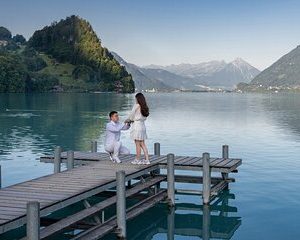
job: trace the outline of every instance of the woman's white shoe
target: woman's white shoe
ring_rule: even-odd
[[[151,164],[149,160],[143,160],[143,164],[148,165],[150,165]]]
[[[137,164],[139,165],[143,165],[144,163],[144,161],[143,160],[139,160]]]
[[[139,164],[140,160],[134,159],[134,160],[130,162],[133,164]]]

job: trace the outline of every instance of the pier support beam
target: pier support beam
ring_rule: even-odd
[[[91,144],[91,152],[97,152],[97,141],[92,141]]]
[[[104,222],[101,222],[100,217],[97,215],[96,214],[93,218],[96,224],[100,224]],[[86,199],[83,201],[83,205],[84,205],[86,209],[91,207],[90,203],[86,200],[88,199]]]
[[[160,143],[156,142],[155,144],[154,142],[154,155],[159,156],[160,156]]]
[[[202,196],[203,200],[203,204],[209,204],[210,199],[211,187],[211,176],[210,161],[210,157],[209,153],[203,153],[203,192]]]
[[[27,203],[27,221],[26,228],[27,232],[26,232],[28,240],[39,240],[40,238],[40,206],[39,202],[33,201]]]
[[[74,152],[72,151],[68,151],[67,154],[67,170],[70,170],[74,168]]]
[[[156,156],[160,156],[160,143],[156,142],[155,144],[154,142],[154,155]],[[159,191],[160,187],[160,183],[159,183],[154,186],[154,190],[155,194]],[[155,170],[151,173],[154,175],[159,175],[160,173],[160,169],[156,169],[158,170]]]
[[[222,158],[227,159],[229,158],[229,146],[227,145],[223,145],[222,148]],[[228,173],[222,173],[222,177],[224,180],[229,178],[227,177],[229,176]]]
[[[61,153],[62,151],[61,146],[60,148],[59,146],[55,148],[54,159],[54,173],[59,173],[61,170]]]
[[[119,239],[125,239],[126,237],[126,204],[125,185],[125,171],[119,171],[116,173],[117,189],[117,225],[118,231],[117,235]]]
[[[202,226],[202,239],[205,240],[209,240],[210,238],[210,206],[208,205],[203,205],[203,215],[202,219],[203,217]]]
[[[168,202],[169,206],[174,206],[175,204],[175,178],[174,161],[175,157],[174,154],[168,154],[167,157],[167,188]]]
[[[2,187],[2,173],[1,164],[0,167],[0,190]]]
[[[168,216],[167,219],[168,227],[167,236],[167,240],[174,240],[175,230],[175,207],[171,207],[169,210]]]

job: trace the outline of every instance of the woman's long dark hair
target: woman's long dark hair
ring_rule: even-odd
[[[138,104],[140,105],[141,109],[141,113],[144,117],[148,117],[149,115],[149,109],[147,105],[146,100],[143,94],[141,93],[137,93],[135,96],[136,99]]]

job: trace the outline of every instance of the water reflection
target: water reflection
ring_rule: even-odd
[[[296,135],[300,138],[300,96],[299,94],[277,94],[275,95],[270,95],[263,100],[263,106],[266,112],[270,113],[269,114],[270,121],[277,121],[277,125],[281,128],[292,132],[292,135]]]
[[[107,113],[112,109],[117,109],[125,112],[131,107],[132,101],[132,95],[100,94],[36,94],[32,95],[20,94],[0,94],[0,162],[3,172],[3,186],[7,186],[16,183],[52,173],[53,166],[37,162],[36,159],[42,155],[51,153],[56,145],[60,145],[66,150],[72,149],[81,150],[86,150],[90,149],[90,140],[97,139],[100,147],[103,141],[103,136],[104,126],[107,120]]]
[[[204,152],[210,152],[212,156],[220,156],[221,145],[227,143],[230,147],[230,156],[243,158],[242,170],[236,175],[237,180],[234,184],[234,191],[238,198],[235,205],[240,207],[240,214],[246,224],[236,232],[233,238],[238,239],[297,239],[299,235],[300,195],[299,153],[300,149],[300,94],[244,94],[156,93],[146,95],[151,110],[150,117],[147,121],[148,139],[149,150],[153,151],[153,142],[160,141],[163,154],[171,152],[177,155],[187,155],[199,156]],[[85,150],[90,149],[90,139],[98,139],[100,151],[102,146],[103,128],[109,111],[116,108],[124,119],[134,100],[132,95],[100,94],[36,94],[28,96],[21,94],[0,94],[0,163],[2,168],[3,186],[45,175],[53,172],[53,165],[41,163],[35,160],[40,154],[51,152],[54,146],[60,145],[65,149],[76,149]],[[143,216],[130,227],[130,233],[133,237],[141,231],[147,236],[147,228],[153,230],[153,239],[167,239],[167,213],[164,207],[158,207]],[[199,239],[199,235],[191,236],[176,235],[180,215],[196,216],[197,226],[202,229],[202,211],[196,210],[186,211],[175,209],[175,215],[175,239]],[[121,137],[124,144],[134,151],[134,145],[127,132]],[[215,229],[215,211],[211,211],[210,230]],[[219,229],[228,226],[220,220]],[[186,197],[183,202],[192,202],[192,198]],[[164,232],[157,232],[155,225],[160,229],[164,228]],[[222,215],[235,216],[231,211]],[[278,197],[278,192],[289,192],[285,194]],[[161,225],[159,218],[164,218]],[[198,198],[194,201],[199,202]]]
[[[177,203],[176,207],[169,209],[164,205],[158,205],[145,212],[142,217],[139,217],[128,223],[128,239],[133,240],[143,239],[147,240],[154,239],[166,239],[170,240],[177,239],[201,239],[205,240],[212,239],[231,239],[241,224],[241,217],[237,217],[238,208],[228,205],[229,199],[235,199],[235,195],[226,191],[209,206],[205,206],[192,203]],[[114,239],[112,235],[104,239]],[[194,198],[200,201],[199,196]]]
[[[48,140],[44,150],[52,149],[54,145],[59,144],[68,149],[82,149],[87,147],[89,141],[103,135],[103,128],[107,118],[107,112],[113,109],[118,109],[122,110],[127,107],[132,100],[131,95],[125,95],[103,94],[99,95],[85,94],[54,94],[50,95],[44,94],[28,95],[20,94],[16,95],[8,94],[0,94],[0,126],[1,139],[0,144],[1,148],[9,151],[10,149],[5,149],[7,144],[12,142],[13,132],[16,127],[31,127],[30,135],[40,137]],[[24,137],[23,142],[25,142],[28,135],[28,131],[19,131],[19,137]],[[4,139],[10,138],[9,142]]]

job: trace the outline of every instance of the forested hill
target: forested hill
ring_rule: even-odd
[[[130,74],[126,71],[125,67],[120,65],[106,48],[101,45],[101,41],[97,36],[92,27],[87,21],[76,16],[71,16],[58,22],[54,22],[49,26],[35,32],[28,42],[19,44],[17,49],[12,50],[2,46],[1,54],[0,69],[5,59],[17,61],[23,66],[21,70],[26,72],[24,91],[49,91],[53,90],[68,91],[103,91],[134,92],[134,83]],[[28,66],[28,58],[34,62],[33,67]],[[5,87],[1,87],[1,78],[0,80],[0,91],[5,92]],[[14,91],[7,87],[6,91]],[[11,81],[11,79],[7,79],[2,81]],[[8,72],[6,79],[10,76]]]

